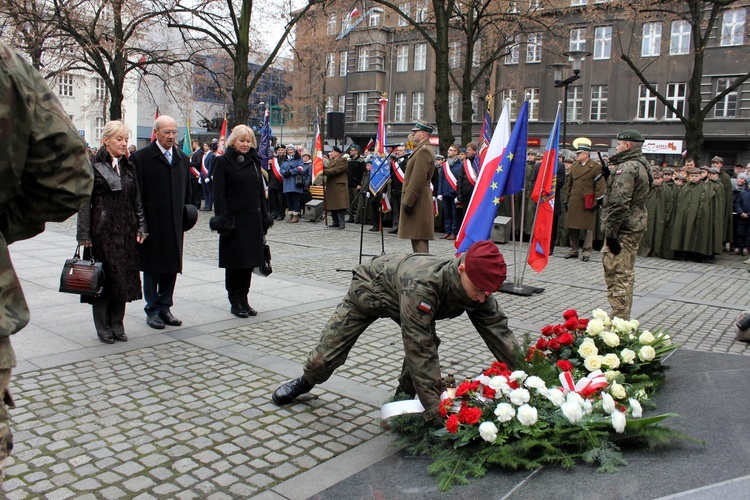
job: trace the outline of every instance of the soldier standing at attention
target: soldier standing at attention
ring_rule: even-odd
[[[419,121],[412,130],[415,144],[415,148],[408,161],[402,189],[401,204],[401,213],[398,235],[400,239],[411,239],[413,253],[429,253],[429,241],[434,239],[434,218],[431,182],[435,169],[435,156],[429,140],[434,128],[425,122]]]
[[[506,277],[506,264],[495,244],[486,240],[475,243],[461,256],[448,259],[427,255],[384,255],[355,269],[349,290],[322,331],[319,343],[308,356],[303,376],[280,386],[273,394],[272,399],[278,405],[291,403],[295,398],[310,391],[317,384],[325,382],[337,368],[345,363],[349,352],[365,329],[379,318],[391,318],[401,326],[405,355],[405,360],[397,391],[418,396],[425,409],[424,418],[429,424],[441,425],[442,420],[438,411],[442,386],[438,350],[439,340],[435,326],[436,320],[458,317],[465,312],[496,359],[511,366],[515,364],[514,351],[519,347],[507,324],[508,320],[492,293],[500,288]]]
[[[0,211],[0,322],[0,485],[6,460],[14,444],[7,409],[15,407],[9,389],[11,370],[17,363],[9,337],[26,326],[31,318],[20,283],[12,265],[7,245],[19,240],[30,238],[42,232],[46,221],[61,222],[75,213],[90,197],[93,186],[93,172],[84,142],[69,120],[59,101],[38,72],[0,41],[0,135],[3,139],[0,149],[0,173],[2,177]]]
[[[647,227],[648,214],[646,204],[653,181],[650,166],[641,149],[644,139],[640,132],[633,130],[626,130],[617,135],[616,154],[610,157],[610,173],[605,193],[602,223],[606,244],[602,250],[602,260],[609,301],[613,316],[629,320],[632,304],[634,281],[634,264],[639,244]]]

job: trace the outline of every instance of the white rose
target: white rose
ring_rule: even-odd
[[[537,390],[541,389],[546,388],[545,382],[540,378],[536,376],[530,376],[525,380],[524,385],[531,389],[537,389]]]
[[[604,374],[607,381],[607,382],[611,384],[620,375],[620,371],[612,370],[604,372]]]
[[[626,425],[626,419],[625,414],[619,411],[612,412],[612,423],[613,427],[617,433],[623,433],[625,429]]]
[[[615,409],[615,403],[614,399],[610,395],[606,393],[602,393],[602,408],[607,414],[611,414]]]
[[[602,320],[597,318],[590,320],[586,329],[586,332],[589,336],[594,337],[600,334],[604,331],[604,324]]]
[[[509,421],[515,417],[516,412],[512,405],[505,403],[501,403],[496,406],[494,413],[499,422],[503,423]]]
[[[629,401],[631,408],[631,413],[633,418],[641,418],[643,413],[642,407],[638,400],[631,398],[630,397]]]
[[[644,344],[651,344],[655,339],[652,333],[647,330],[646,329],[639,337],[639,343]]]
[[[638,356],[642,361],[647,362],[651,361],[656,357],[656,353],[653,347],[647,345],[640,348]]]
[[[620,343],[620,338],[618,334],[614,332],[606,331],[601,334],[602,340],[610,347],[617,347]]]
[[[615,369],[619,367],[620,363],[619,357],[615,353],[610,353],[605,355],[602,359],[602,364],[612,369]]]
[[[619,399],[624,399],[627,395],[626,391],[624,386],[615,382],[610,386],[610,392],[614,398]]]
[[[583,417],[583,410],[581,406],[577,402],[568,400],[560,406],[560,408],[567,420],[571,423],[576,423],[580,421]]]
[[[483,422],[479,427],[479,433],[481,438],[490,443],[494,442],[497,437],[498,428],[494,423],[490,422]]]
[[[599,308],[592,310],[592,318],[601,320],[605,327],[610,325],[611,321],[608,315],[605,311],[600,308]]]
[[[629,334],[632,330],[632,326],[629,321],[617,317],[612,320],[612,325],[614,329],[621,333],[625,334]]]
[[[632,331],[637,331],[640,325],[639,321],[635,319],[632,319],[629,321],[631,328]]]
[[[505,376],[499,375],[501,376],[493,376],[490,380],[488,386],[492,389],[496,391],[496,393],[502,393],[506,394],[509,388],[508,384],[508,380]]]
[[[520,370],[516,370],[516,371],[511,372],[510,379],[515,381],[519,383],[520,385],[526,379],[527,375],[524,371]]]
[[[512,403],[518,406],[528,402],[530,399],[530,395],[528,390],[524,389],[515,389],[509,394],[509,398]]]
[[[590,356],[585,358],[584,365],[586,369],[592,372],[601,369],[602,365],[602,361],[603,357],[598,355]]]
[[[582,342],[577,351],[580,356],[585,359],[591,356],[598,354],[598,349],[591,338],[586,338]]]
[[[525,404],[518,408],[517,417],[520,423],[525,426],[530,426],[535,424],[538,420],[538,416],[537,409],[531,406]]]
[[[558,408],[565,400],[565,396],[562,391],[557,389],[553,389],[548,391],[549,392],[543,395]]]
[[[620,355],[623,363],[628,364],[633,364],[636,354],[633,350],[626,348],[621,351]]]

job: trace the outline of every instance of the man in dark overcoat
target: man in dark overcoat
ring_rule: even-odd
[[[432,195],[431,182],[435,168],[435,155],[429,139],[434,129],[430,124],[419,121],[412,130],[416,146],[408,161],[404,178],[401,203],[401,217],[398,234],[400,239],[410,239],[412,243],[412,248],[415,253],[429,253],[429,241],[434,239],[434,209]]]
[[[154,329],[163,329],[165,325],[178,326],[183,323],[171,314],[170,308],[173,304],[173,295],[177,273],[182,272],[183,234],[183,215],[186,205],[190,203],[189,158],[175,146],[177,127],[175,120],[167,115],[161,115],[154,123],[156,141],[132,154],[132,160],[136,167],[136,172],[150,237],[139,247],[140,269],[143,273],[143,293],[146,304],[147,324]]]

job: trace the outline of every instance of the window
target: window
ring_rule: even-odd
[[[396,93],[394,103],[395,104],[394,111],[394,122],[406,122],[406,93],[400,92],[402,93]]]
[[[539,102],[540,88],[525,88],[525,94],[529,100],[528,115],[530,121],[537,121],[539,118]]]
[[[451,41],[449,43],[448,60],[450,68],[456,68],[460,67],[461,61],[461,47],[459,41]]]
[[[348,63],[348,51],[343,51],[338,55],[340,56],[339,69],[339,77],[343,77],[347,75]]]
[[[95,86],[95,98],[98,100],[102,100],[106,99],[106,89],[104,79],[97,77],[94,78]]]
[[[542,56],[542,33],[528,33],[527,36],[527,46],[526,63],[540,63]]]
[[[343,33],[347,32],[350,28],[352,23],[352,19],[351,18],[350,13],[344,13],[343,15],[342,13],[341,29],[341,33]]]
[[[575,28],[570,30],[570,38],[569,51],[585,51],[585,46],[586,28]]]
[[[519,64],[520,46],[520,35],[516,35],[514,40],[514,44],[510,47],[508,52],[505,57],[505,64],[510,65]]]
[[[415,45],[414,64],[414,71],[420,71],[426,69],[426,63],[427,43],[420,43]]]
[[[583,6],[587,4],[587,0],[571,0],[571,6]]]
[[[661,23],[645,23],[643,27],[642,50],[641,55],[644,57],[652,57],[660,55],[661,35]]]
[[[567,109],[566,113],[568,121],[578,121],[582,119],[583,99],[583,86],[570,86],[567,90]]]
[[[471,120],[473,122],[479,121],[479,95],[476,91],[472,91],[471,96],[472,113]]]
[[[328,18],[327,23],[327,34],[329,35],[333,35],[337,34],[337,30],[338,26],[337,21],[337,16],[335,13],[331,13]]]
[[[506,100],[509,100],[509,113],[511,121],[517,117],[517,89],[507,89],[501,92],[502,98],[502,106],[504,106]]]
[[[62,97],[73,97],[73,78],[71,74],[65,73],[60,76],[58,88],[58,95]]]
[[[367,117],[367,109],[368,93],[356,93],[355,121],[360,122],[366,121]]]
[[[399,45],[397,50],[396,72],[404,72],[408,71],[408,67],[409,45]]]
[[[639,87],[638,112],[637,119],[644,120],[651,120],[655,119],[656,113],[656,106],[657,98],[649,89],[646,85],[642,84]],[[652,86],[656,88],[656,84]]]
[[[97,117],[95,121],[95,131],[94,135],[96,140],[101,140],[103,132],[105,121],[103,117]]]
[[[408,17],[410,14],[410,3],[399,3],[398,6],[400,11],[401,11]],[[408,23],[405,17],[401,16],[400,15],[398,22],[398,26],[406,26],[409,24]]]
[[[338,112],[345,113],[346,109],[346,96],[341,94],[338,98]]]
[[[472,60],[472,67],[476,67],[480,66],[481,62],[481,39],[476,41],[473,47]]]
[[[608,89],[608,85],[592,85],[591,88],[590,115],[590,121],[602,121],[606,120],[607,109]]]
[[[412,121],[415,121],[423,119],[424,113],[424,92],[414,92],[412,102]]]
[[[382,11],[376,8],[371,10],[369,18],[369,26],[372,27],[380,26],[381,22]]]
[[[427,3],[424,1],[418,1],[416,4],[415,22],[419,23],[423,23],[427,21]]]
[[[735,10],[724,11],[722,19],[721,40],[721,46],[742,45],[745,34],[746,14],[746,9],[737,9]]]
[[[690,50],[691,30],[691,25],[687,21],[681,20],[672,22],[670,44],[670,55],[675,55],[688,54]]]
[[[449,91],[449,115],[452,122],[456,122],[459,121],[459,111],[461,102],[460,95],[458,91]]]
[[[326,96],[326,102],[325,107],[326,113],[333,112],[334,110],[334,97],[332,96]]]
[[[677,110],[680,114],[684,116],[685,112],[686,83],[667,83],[666,98]],[[669,109],[665,107],[665,119],[672,120],[678,119],[678,116]]]
[[[714,108],[714,117],[723,117],[725,118],[737,116],[737,110],[738,94],[736,89],[729,93],[716,104]],[[716,81],[716,93],[717,95],[722,92],[730,86],[733,81],[729,78],[718,78]]]
[[[601,26],[595,28],[594,47],[593,59],[609,59],[611,55],[612,35],[612,26]]]
[[[366,47],[359,47],[358,52],[357,71],[369,71],[369,49]]]
[[[331,77],[335,76],[336,66],[336,57],[335,53],[329,53],[326,57],[326,76]]]

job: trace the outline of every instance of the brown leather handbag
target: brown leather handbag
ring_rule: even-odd
[[[96,261],[93,257],[90,259],[80,258],[80,245],[78,245],[72,259],[66,259],[61,276],[59,291],[61,292],[74,294],[91,297],[101,297],[104,291],[105,275],[102,262]]]

